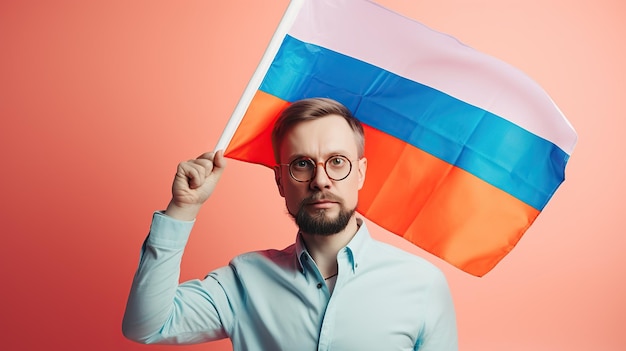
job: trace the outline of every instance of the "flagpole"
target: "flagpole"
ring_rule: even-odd
[[[228,146],[238,127],[249,105],[252,100],[281,45],[285,36],[295,20],[305,0],[292,0],[289,4],[258,65],[235,108],[216,145],[214,150],[225,150]]]

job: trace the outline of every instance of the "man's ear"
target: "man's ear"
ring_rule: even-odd
[[[273,167],[273,169],[275,174],[275,178],[276,184],[278,188],[279,193],[281,197],[284,197],[284,192],[283,187],[281,183],[282,177],[281,170],[279,165],[277,165]]]
[[[358,161],[358,168],[359,184],[358,189],[360,190],[364,184],[367,166],[367,159],[364,157]]]

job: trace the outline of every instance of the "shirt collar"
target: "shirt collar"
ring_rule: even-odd
[[[352,267],[353,272],[357,272],[359,266],[359,262],[364,258],[364,254],[367,243],[372,240],[371,236],[364,222],[361,218],[357,218],[357,221],[359,228],[354,236],[351,240],[337,255],[341,255],[343,251],[348,255],[348,259]],[[304,273],[306,266],[303,261],[305,259],[312,259],[307,250],[301,235],[298,233],[295,244],[297,263],[298,263],[300,272]]]

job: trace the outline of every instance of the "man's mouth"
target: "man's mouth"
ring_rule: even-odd
[[[338,203],[333,201],[323,200],[319,200],[321,201],[317,201],[311,202],[307,205],[309,206],[318,209],[322,209],[329,208],[333,206]]]
[[[321,194],[317,193],[307,198],[302,202],[306,206],[310,206],[310,207],[323,209],[324,208],[329,208],[335,205],[340,203],[340,200],[335,196],[331,194]]]

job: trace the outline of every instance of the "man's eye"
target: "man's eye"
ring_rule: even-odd
[[[339,167],[343,166],[346,162],[342,157],[335,157],[330,159],[330,165],[334,167]]]
[[[295,169],[306,169],[310,168],[310,162],[307,160],[299,160],[293,163]]]

